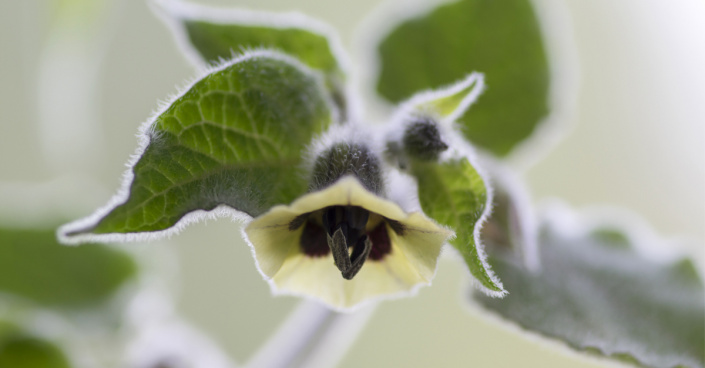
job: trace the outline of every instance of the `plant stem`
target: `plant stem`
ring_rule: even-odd
[[[256,352],[247,365],[250,368],[267,368],[290,367],[292,363],[306,347],[311,339],[315,336],[317,331],[322,327],[332,312],[322,305],[316,302],[303,300],[284,322],[270,339]]]
[[[302,367],[331,367],[337,365],[363,329],[376,307],[370,306],[359,310],[353,313],[340,313],[334,312],[317,302],[304,300],[299,305],[284,322],[270,339],[255,353],[246,366],[250,368],[273,368],[297,366]]]
[[[337,366],[364,328],[376,309],[375,305],[364,308],[348,314],[342,314],[338,313],[334,314],[333,319],[326,330],[318,339],[313,346],[310,353],[305,358],[300,365],[300,367],[313,368],[325,368]]]

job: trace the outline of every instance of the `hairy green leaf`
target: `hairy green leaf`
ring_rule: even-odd
[[[0,228],[0,293],[18,296],[48,307],[83,307],[93,305],[107,299],[121,286],[136,275],[136,266],[131,257],[126,254],[102,245],[90,244],[79,247],[68,247],[58,244],[53,230],[21,230]]]
[[[211,211],[222,204],[255,217],[275,205],[288,203],[307,191],[307,184],[301,163],[303,151],[312,138],[326,130],[333,120],[332,111],[320,84],[320,78],[289,57],[273,52],[260,51],[251,53],[223,66],[196,82],[156,117],[145,132],[149,142],[131,171],[133,178],[127,195],[118,197],[114,206],[87,219],[65,227],[61,231],[68,237],[84,234],[136,233],[165,230],[173,227],[188,214],[200,210]],[[90,239],[78,236],[74,241]]]
[[[226,60],[242,52],[258,48],[274,49],[295,57],[310,68],[320,70],[334,83],[340,82],[344,76],[343,66],[339,58],[342,48],[332,29],[326,25],[298,13],[284,14],[208,7],[171,1],[161,0],[161,7],[176,34],[184,36],[184,42],[191,47],[203,62],[213,64]]]
[[[644,258],[634,250],[628,238],[613,229],[584,236],[566,236],[547,226],[543,230],[539,245],[542,268],[538,271],[530,272],[514,257],[500,252],[492,254],[491,263],[511,293],[501,300],[475,295],[477,301],[483,306],[518,324],[527,330],[562,340],[571,347],[650,367],[703,367],[705,353],[705,291],[692,263],[687,260],[670,264],[659,264]]]
[[[0,367],[15,368],[70,368],[71,366],[64,354],[57,346],[47,341],[32,337],[21,335],[7,336],[0,338]]]
[[[479,227],[487,210],[487,188],[483,179],[475,169],[467,158],[461,158],[438,162],[412,161],[411,172],[418,179],[419,198],[423,211],[430,217],[442,224],[451,227],[456,233],[456,237],[449,242],[459,251],[467,264],[472,275],[479,281],[483,291],[494,296],[500,296],[506,293],[501,283],[493,274],[485,260],[485,256],[479,244]]]
[[[323,70],[328,73],[334,73],[339,71],[338,63],[333,55],[327,40],[325,36],[303,29],[291,28],[279,29],[261,26],[249,26],[233,24],[221,24],[196,20],[184,20],[184,25],[191,43],[205,60],[212,62],[216,62],[221,59],[228,59],[235,53],[258,47],[265,47],[278,49],[296,57],[311,68]]]
[[[529,137],[548,111],[549,68],[538,23],[529,0],[462,0],[437,8],[428,14],[406,20],[388,34],[378,47],[381,63],[379,77],[376,88],[383,97],[395,103],[406,99],[419,91],[447,85],[473,71],[485,73],[488,88],[474,108],[466,112],[458,121],[462,126],[464,135],[474,144],[497,155],[505,156],[519,143]]]

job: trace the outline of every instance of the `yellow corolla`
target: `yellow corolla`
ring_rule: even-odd
[[[436,265],[442,246],[454,232],[440,226],[419,212],[406,213],[396,204],[365,189],[354,176],[346,176],[324,189],[304,195],[289,206],[279,205],[252,221],[244,230],[247,238],[253,248],[256,261],[261,272],[269,280],[274,292],[308,296],[318,299],[337,309],[348,309],[368,300],[411,292],[419,286],[429,284],[435,273]]]

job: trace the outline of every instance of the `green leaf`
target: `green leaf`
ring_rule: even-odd
[[[17,336],[7,337],[0,340],[0,367],[15,368],[70,368],[71,366],[64,354],[57,346],[47,341],[33,337],[18,335]]]
[[[5,341],[10,337],[16,334],[19,330],[19,328],[12,323],[8,321],[1,319],[0,320],[0,342]]]
[[[195,20],[183,20],[190,41],[204,59],[212,63],[222,59],[229,59],[234,53],[258,47],[274,48],[296,57],[309,67],[330,73],[339,72],[338,64],[332,53],[327,39],[323,36],[304,29],[291,28],[287,29],[278,29],[260,26],[246,26],[230,24],[220,24]]]
[[[561,340],[575,348],[650,367],[704,367],[705,353],[705,291],[692,263],[688,260],[669,264],[657,263],[645,258],[638,253],[625,235],[615,236],[621,232],[610,229],[586,235],[562,235],[557,228],[545,226],[540,241],[541,270],[535,272],[527,271],[521,264],[502,254],[492,254],[491,263],[511,293],[501,301],[476,294],[476,300],[483,306],[531,331]]]
[[[457,158],[439,162],[414,160],[411,164],[411,172],[416,178],[418,182],[418,194],[423,211],[430,217],[442,224],[450,227],[456,232],[456,237],[449,242],[459,251],[469,268],[470,272],[479,283],[483,292],[493,296],[503,296],[506,292],[501,283],[493,274],[487,262],[479,240],[480,226],[489,211],[487,187],[483,179],[467,158]]]
[[[116,291],[136,274],[136,266],[132,258],[126,254],[102,245],[90,244],[79,247],[68,247],[57,243],[54,230],[21,230],[0,228],[0,293],[14,295],[48,307],[68,308],[87,307],[104,301],[111,297]]]
[[[477,72],[445,88],[418,93],[399,106],[393,116],[386,142],[386,157],[390,163],[410,172],[418,182],[418,195],[423,211],[436,221],[453,229],[457,236],[449,242],[460,252],[482,291],[495,297],[505,295],[506,291],[490,269],[480,241],[480,230],[490,211],[488,190],[483,178],[477,171],[469,159],[472,150],[459,132],[455,131],[454,122],[458,116],[463,115],[482,92],[484,87],[483,76]]]
[[[343,78],[343,66],[338,56],[342,49],[332,29],[318,21],[297,13],[283,14],[232,9],[214,8],[179,2],[162,0],[158,3],[161,10],[172,25],[175,33],[184,37],[186,42],[205,63],[214,64],[247,50],[258,48],[265,48],[278,50],[295,57],[310,68],[320,70],[327,75]]]
[[[170,0],[156,0],[157,8],[176,36],[184,52],[198,65],[216,65],[244,52],[256,49],[270,49],[280,51],[296,58],[310,68],[321,71],[324,76],[324,82],[342,116],[347,116],[347,96],[344,85],[347,63],[341,43],[333,29],[324,23],[299,13],[275,13],[210,7]]]
[[[499,156],[505,156],[519,143],[528,138],[548,112],[549,68],[538,22],[529,0],[463,0],[436,8],[429,13],[403,22],[384,38],[378,48],[381,62],[379,78],[376,87],[381,96],[395,103],[406,99],[419,91],[447,85],[473,71],[485,73],[488,89],[473,109],[465,113],[459,120],[465,135],[472,143]]]
[[[234,214],[228,207],[255,217],[277,204],[287,204],[306,192],[308,188],[302,166],[302,153],[313,137],[322,133],[329,127],[333,119],[331,106],[322,89],[320,78],[291,58],[275,52],[257,51],[222,66],[195,83],[177,98],[146,127],[143,139],[149,142],[130,171],[131,181],[108,209],[99,211],[93,216],[66,226],[60,230],[64,242],[78,242],[97,238],[89,234],[116,234],[154,232],[170,229],[176,231],[176,225],[196,220],[209,211],[219,208],[218,214]],[[126,238],[118,236],[99,237],[100,240]]]

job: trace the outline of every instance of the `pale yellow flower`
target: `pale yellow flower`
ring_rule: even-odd
[[[368,300],[411,292],[421,285],[429,285],[435,273],[436,265],[443,243],[454,234],[418,212],[406,213],[398,205],[367,190],[353,176],[348,176],[321,190],[304,195],[289,206],[279,205],[252,221],[245,229],[245,234],[253,249],[259,269],[269,281],[275,292],[313,297],[322,301],[337,309],[348,309]],[[335,264],[327,242],[327,235],[321,220],[323,211],[332,206],[357,206],[370,212],[365,230],[372,243],[370,254],[358,273],[349,280],[344,278]]]

